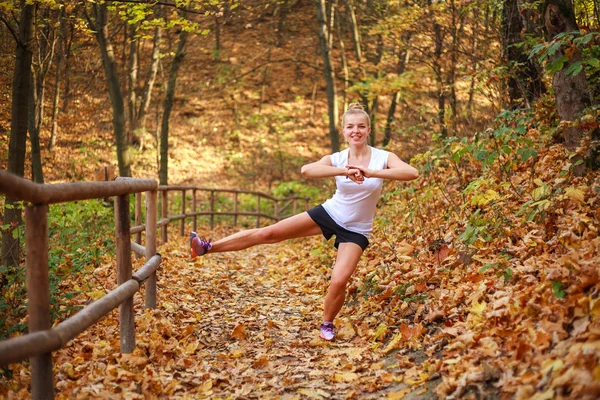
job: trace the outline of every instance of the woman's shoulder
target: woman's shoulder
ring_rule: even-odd
[[[346,161],[348,157],[348,153],[349,149],[345,149],[338,152],[333,153],[330,155],[332,162],[333,163],[344,162],[345,159]]]

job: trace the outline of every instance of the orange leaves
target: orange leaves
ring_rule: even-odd
[[[231,337],[239,340],[243,340],[246,338],[245,329],[245,325],[241,323],[240,323],[235,326],[235,327],[231,333]]]

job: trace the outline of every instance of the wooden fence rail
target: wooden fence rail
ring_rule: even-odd
[[[121,353],[133,352],[135,345],[133,295],[145,284],[145,308],[153,308],[157,306],[156,273],[161,264],[161,256],[156,253],[157,229],[161,228],[163,244],[167,242],[167,228],[170,222],[179,221],[180,235],[185,235],[185,219],[192,219],[192,229],[197,231],[197,216],[209,216],[211,230],[214,226],[216,216],[233,216],[233,224],[237,225],[239,216],[255,217],[258,228],[262,218],[278,221],[286,217],[287,213],[296,214],[300,202],[308,209],[308,198],[294,197],[279,199],[260,192],[229,189],[206,188],[191,186],[159,186],[154,179],[119,178],[111,182],[88,182],[45,185],[31,182],[0,169],[0,195],[26,202],[25,213],[28,316],[28,334],[0,341],[0,366],[30,358],[31,365],[31,394],[34,399],[54,398],[51,352],[63,347],[71,340],[94,324],[118,306]],[[115,228],[116,242],[117,288],[87,306],[71,317],[51,328],[49,296],[47,215],[48,205],[79,200],[103,199],[115,197]],[[233,211],[221,211],[216,208],[216,194],[233,194]],[[180,192],[181,209],[179,214],[169,215],[168,192]],[[256,211],[240,211],[239,195],[256,196]],[[208,193],[208,211],[197,211],[198,193]],[[146,262],[137,272],[132,273],[131,252],[138,257],[145,257]],[[261,212],[261,199],[273,202],[273,214]],[[135,226],[130,228],[130,194],[135,194],[134,219]],[[146,200],[146,216],[143,224],[142,195],[144,191]],[[160,219],[157,206],[158,192],[161,192]],[[145,246],[142,246],[142,232],[145,232]],[[191,201],[187,202],[187,195],[191,191]],[[191,210],[186,210],[190,202]]]

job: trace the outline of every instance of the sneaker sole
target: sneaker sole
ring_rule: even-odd
[[[326,341],[331,341],[335,338],[333,337],[329,339],[328,339],[325,337],[324,336],[321,332],[320,334],[320,338]]]

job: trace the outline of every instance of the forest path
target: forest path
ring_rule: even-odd
[[[120,354],[117,315],[116,311],[71,342],[67,347],[55,353],[55,375],[58,396],[68,398],[142,398],[146,395],[171,398],[280,398],[284,399],[409,398],[438,398],[421,381],[412,363],[416,354],[384,354],[374,348],[371,334],[361,333],[351,321],[352,315],[342,315],[336,322],[340,332],[334,342],[326,342],[318,338],[318,327],[321,321],[322,304],[328,280],[329,266],[324,264],[322,255],[315,254],[316,237],[272,245],[261,246],[235,253],[213,254],[193,261],[188,258],[185,239],[174,239],[159,249],[164,260],[158,275],[158,309],[143,310],[143,295],[136,295],[136,350],[131,354]],[[440,379],[427,382],[430,386]]]

